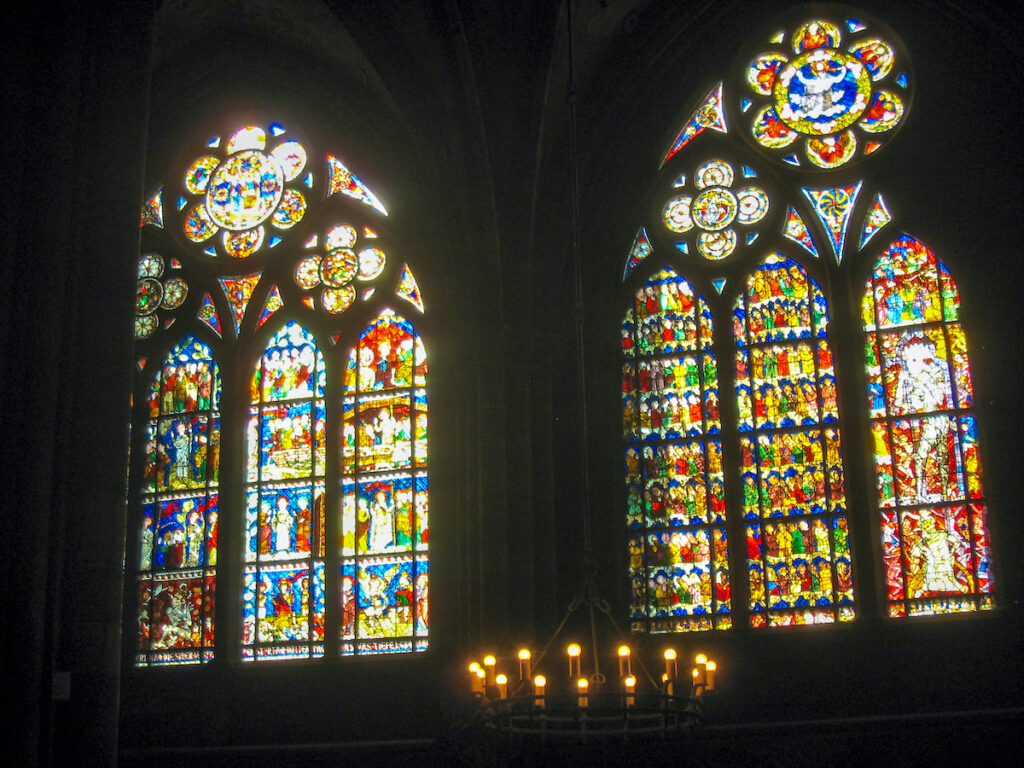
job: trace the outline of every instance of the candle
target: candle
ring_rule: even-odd
[[[493,685],[495,682],[495,671],[496,660],[493,655],[488,655],[483,659],[486,675],[486,685]]]
[[[675,649],[669,648],[664,651],[665,666],[666,670],[665,674],[669,681],[674,681],[677,676],[677,655]]]
[[[667,696],[674,696],[674,682],[666,673],[663,674],[661,679],[662,681],[664,691]]]
[[[708,661],[706,665],[706,690],[710,691],[714,690],[714,683],[715,673],[717,669],[717,664],[713,661]]]
[[[545,708],[545,692],[546,678],[542,675],[537,675],[534,679],[534,686],[535,704],[538,708],[543,709]]]
[[[626,692],[625,700],[625,704],[627,707],[631,707],[635,706],[635,691],[636,679],[632,674],[624,678],[625,694]]]
[[[500,695],[500,699],[506,699],[508,696],[508,677],[504,674],[499,674],[496,678],[496,682]]]
[[[619,669],[620,678],[623,678],[631,674],[631,648],[627,645],[622,645],[618,647]]]
[[[569,660],[569,679],[581,676],[580,665],[581,645],[574,643],[567,647],[567,653]]]
[[[694,683],[695,687],[702,688],[706,687],[707,681],[706,666],[708,662],[706,655],[702,654],[698,654],[695,658],[695,662],[696,666],[694,670]]]
[[[529,680],[531,676],[531,651],[525,648],[518,651],[520,680]]]
[[[577,681],[578,697],[577,696],[578,705],[582,708],[586,708],[588,705],[589,696],[588,698],[589,681],[585,678],[580,677]]]

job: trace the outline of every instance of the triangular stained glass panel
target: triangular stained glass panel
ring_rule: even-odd
[[[144,370],[147,361],[147,357],[140,357],[137,361],[137,365],[140,372]]]
[[[803,189],[804,194],[811,203],[815,213],[824,226],[829,235],[837,263],[841,263],[845,242],[846,234],[853,208],[863,182],[859,182],[854,185],[821,190]]]
[[[376,197],[363,182],[353,175],[341,161],[332,155],[328,155],[330,178],[328,196],[341,192],[374,208],[384,215],[388,215],[384,207]]]
[[[646,234],[645,230],[642,226],[638,231],[624,267],[623,280],[625,280],[647,256],[651,253],[653,249]]]
[[[302,302],[311,310],[315,309],[315,306],[313,298],[309,296],[304,296],[306,297],[302,297]]]
[[[234,326],[236,334],[240,331],[240,326],[253,292],[261,277],[261,273],[254,274],[238,278],[220,278],[219,281],[233,313]]]
[[[684,173],[678,177],[672,184],[673,188],[680,188],[685,186],[686,182],[686,177]]]
[[[170,269],[181,269],[182,265],[180,261],[175,258],[170,258]]]
[[[371,239],[378,237],[376,231],[369,227],[364,227],[364,237]]]
[[[141,214],[140,227],[150,224],[159,228],[163,228],[162,195],[163,190],[162,188],[144,204]]]
[[[750,245],[756,240],[760,233],[755,232],[753,233],[748,233],[746,237],[746,245]]]
[[[876,232],[892,220],[892,218],[880,193],[876,196],[865,218],[860,239],[859,249],[863,249],[867,243]]]
[[[309,249],[317,247],[318,241],[318,235],[314,234],[305,244],[305,248]]]
[[[663,167],[665,163],[682,150],[684,146],[706,129],[710,129],[723,133],[727,133],[722,97],[722,83],[718,83],[707,95],[672,143],[658,167]]]
[[[180,212],[187,204],[187,200],[183,197],[179,196],[177,200],[177,208]]]
[[[197,317],[212,329],[216,333],[218,337],[222,337],[222,331],[219,317],[211,297],[209,293],[205,293],[203,297]]]
[[[675,247],[682,253],[688,255],[689,251],[688,250],[688,243],[684,241],[675,243]]]
[[[712,282],[718,293],[721,294],[727,281],[727,278],[719,278],[717,279],[713,279]]]
[[[801,246],[810,253],[813,257],[818,258],[819,254],[809,233],[803,221],[794,208],[790,207],[787,212],[783,230],[784,236]]]
[[[895,80],[898,85],[902,88],[906,88],[908,84],[908,79],[907,74],[904,72],[898,75]]]
[[[271,288],[264,303],[259,319],[256,327],[260,327],[278,310],[285,305],[276,285]]]
[[[364,289],[361,297],[363,301],[369,300],[374,294],[376,289],[374,287]]]
[[[752,105],[751,99],[746,98],[741,99],[741,110],[744,114],[749,110]]]
[[[331,336],[333,343],[336,344],[338,343],[342,335],[341,333],[335,333],[331,335]]]
[[[412,272],[408,265],[404,265],[396,292],[399,297],[404,299],[412,304],[422,313],[424,310],[420,291]]]
[[[286,129],[282,125],[278,123],[273,123],[269,126],[272,136],[276,137],[281,135],[285,133]]]
[[[770,42],[774,44],[780,44],[784,41],[785,31],[780,31],[775,34],[775,36],[770,39]]]
[[[168,328],[175,322],[176,318],[166,318],[163,325],[164,329]]]

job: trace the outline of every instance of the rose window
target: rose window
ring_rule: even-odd
[[[669,200],[663,211],[663,223],[672,232],[683,235],[694,234],[697,253],[708,259],[715,260],[727,257],[736,249],[738,241],[737,227],[747,228],[761,221],[768,212],[769,200],[765,192],[757,186],[747,185],[734,190],[735,173],[732,167],[723,161],[713,160],[705,163],[698,168],[693,177],[694,194],[678,194]],[[755,178],[754,171],[743,167],[744,178]],[[689,253],[689,242],[681,242],[676,245],[684,252]],[[676,189],[685,188],[685,176],[676,183]],[[748,232],[747,243],[752,242],[757,233]]]
[[[906,91],[910,83],[904,71],[893,77],[896,54],[894,46],[868,32],[865,25],[855,20],[846,22],[848,40],[842,49],[844,33],[837,25],[825,20],[815,20],[801,26],[790,38],[787,48],[785,32],[770,41],[777,48],[762,53],[746,68],[746,84],[755,95],[755,99],[743,98],[740,109],[752,115],[751,134],[760,147],[786,152],[782,159],[790,165],[801,166],[800,154],[790,149],[798,147],[814,167],[825,169],[837,168],[860,156],[873,153],[903,120],[907,95],[900,96],[896,90]]]
[[[138,341],[152,336],[159,326],[158,309],[175,310],[183,304],[188,294],[188,286],[184,279],[176,276],[161,280],[165,270],[165,259],[157,253],[146,253],[140,259],[138,265],[137,297],[136,302],[135,337]],[[172,259],[172,268],[177,268],[177,262]]]
[[[306,150],[295,140],[283,140],[268,150],[267,134],[261,127],[249,126],[236,131],[226,143],[225,156],[205,155],[194,161],[186,173],[185,184],[187,191],[198,199],[185,215],[184,234],[194,243],[203,243],[215,238],[223,254],[236,258],[247,258],[260,250],[267,238],[267,225],[280,232],[289,229],[301,220],[306,210],[306,200],[300,191],[289,186],[290,182],[299,181],[307,162]],[[275,124],[271,129],[271,139],[277,139],[285,130]],[[311,187],[312,177],[308,175],[300,181]],[[216,256],[217,249],[211,246],[205,252]],[[180,207],[188,206],[188,200],[181,198]]]
[[[386,264],[386,254],[379,248],[360,243],[356,227],[345,224],[331,228],[324,239],[325,256],[314,254],[302,259],[295,268],[294,277],[296,284],[304,290],[311,291],[323,286],[319,303],[328,313],[339,314],[344,312],[354,303],[356,296],[355,281],[365,282],[372,281],[381,274]],[[377,237],[372,230],[364,229],[363,240]]]

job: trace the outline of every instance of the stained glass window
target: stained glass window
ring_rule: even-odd
[[[796,262],[779,254],[770,254],[752,273],[734,307],[733,326],[736,343],[736,390],[741,438],[743,504],[750,590],[750,607],[753,626],[824,623],[854,618],[852,580],[833,356],[827,336],[829,317],[826,301],[816,281]]]
[[[218,472],[220,452],[220,404],[221,384],[218,366],[208,346],[189,335],[169,352],[158,369],[150,389],[137,568],[138,624],[136,664],[144,665],[201,663],[213,657],[218,530]]]
[[[960,302],[957,287],[948,269],[926,245],[911,236],[901,235],[881,254],[867,282],[862,307],[866,341],[868,396],[890,616],[911,616],[965,612],[992,607],[993,582],[975,419],[971,412],[973,389],[966,339],[960,320]]]
[[[247,444],[247,492],[245,565],[243,587],[243,658],[294,658],[324,655],[325,580],[325,490],[326,428],[324,359],[313,336],[292,321],[272,338],[252,375]]]
[[[256,662],[426,650],[428,639],[428,507],[426,358],[421,336],[386,304],[408,302],[408,312],[424,313],[421,272],[389,228],[387,211],[378,196],[334,154],[278,122],[230,125],[188,150],[189,166],[173,170],[142,205],[142,250],[138,265],[135,330],[139,370],[153,381],[150,412],[135,414],[148,436],[145,477],[133,478],[139,502],[132,533],[139,542],[138,569],[131,586],[139,605],[137,660],[140,665],[204,662],[214,658],[214,613],[224,628],[218,641],[228,658]],[[214,604],[218,514],[240,533],[223,542],[219,560],[233,564],[231,597]],[[190,331],[160,365],[172,322]],[[220,375],[214,356],[230,360],[222,422]],[[218,471],[222,441],[225,454],[240,460],[228,477]]]
[[[429,522],[428,518],[426,356],[422,341],[410,323],[387,309],[365,328],[349,355],[344,377],[342,452],[342,548],[341,552],[342,654],[417,651],[427,648]]]
[[[729,578],[717,364],[712,348],[712,320],[704,298],[696,294],[688,281],[669,268],[656,273],[639,291],[622,324],[623,372],[622,382],[624,452],[629,513],[629,568],[632,587],[631,613],[634,632],[663,632],[731,627],[731,590]]]
[[[886,233],[897,231],[898,207],[866,170],[905,123],[914,91],[908,52],[880,22],[830,14],[785,20],[743,49],[730,76],[698,93],[662,159],[641,222],[630,222],[623,281],[635,298],[622,326],[622,391],[632,628],[639,633],[728,627],[736,621],[756,628],[846,622],[856,618],[851,539],[861,539],[881,520],[883,570],[860,565],[861,580],[884,572],[889,617],[974,612],[992,607],[993,581],[971,374],[956,285],[945,265],[918,240],[902,234],[876,259],[862,302],[868,385],[867,419],[840,413],[840,390],[860,377],[860,350],[850,347],[851,328],[843,328],[834,354],[829,303],[835,300],[849,323],[847,297],[857,296]],[[733,572],[747,581],[749,601],[730,602],[726,556],[729,536],[746,544],[733,550]],[[878,488],[846,483],[844,468],[874,466]],[[735,390],[722,412],[718,408],[719,384]],[[870,434],[849,434],[850,425],[869,424]],[[735,359],[716,372],[715,357]]]

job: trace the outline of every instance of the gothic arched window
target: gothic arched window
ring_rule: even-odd
[[[139,616],[137,664],[194,663],[225,657],[255,661],[425,650],[428,630],[428,525],[426,352],[420,334],[393,307],[402,302],[419,315],[424,307],[417,280],[402,256],[383,204],[335,153],[333,142],[276,123],[255,120],[186,147],[188,161],[164,178],[141,211],[144,255],[140,261],[135,330],[140,377],[135,422],[141,427],[130,483],[139,511],[129,535],[138,543],[134,593]],[[233,533],[218,543],[218,527]]]
[[[974,395],[966,341],[959,319],[960,305],[958,290],[950,272],[922,242],[903,233],[886,248],[873,267],[863,298],[870,412],[890,616],[972,611],[992,606],[991,562],[986,528],[975,418],[969,413]]]
[[[866,172],[904,121],[913,94],[906,53],[882,25],[864,17],[803,16],[742,49],[731,79],[706,86],[662,158],[649,206],[626,260],[623,282],[636,301],[623,326],[623,408],[633,628],[637,632],[724,628],[736,623],[764,627],[854,620],[853,556],[883,560],[892,617],[971,611],[991,607],[991,569],[970,374],[956,286],[946,267],[917,239],[899,234],[879,256],[880,232],[895,238],[894,215]],[[745,573],[746,604],[692,590],[684,575],[711,566],[677,544],[690,527],[718,541],[746,542],[714,561],[715,574]],[[692,392],[672,369],[677,351],[720,361],[735,357],[735,366],[719,367],[713,391],[734,390],[735,402],[724,401],[711,431],[704,377],[694,377],[698,410],[677,425],[676,404]],[[699,299],[692,346],[675,348],[673,297],[663,286],[677,283]],[[685,506],[688,496],[668,493],[673,488],[693,488],[719,506],[710,518],[676,515],[674,504]],[[860,398],[842,396],[863,378],[864,354],[854,342],[865,331],[869,396],[866,411],[842,411]],[[852,553],[856,530],[872,530],[879,547]],[[668,453],[693,444],[698,461],[673,463]],[[851,302],[870,272],[862,307]],[[853,434],[867,424],[872,434]]]
[[[639,289],[622,325],[623,369],[623,425],[629,513],[633,627],[638,631],[661,632],[731,626],[731,602],[721,453],[718,375],[712,344],[713,330],[708,305],[686,280],[670,268],[658,272]]]
[[[137,660],[140,664],[199,663],[212,657],[215,631],[214,618],[218,545],[218,474],[220,454],[220,408],[221,384],[218,366],[209,347],[191,334],[183,339],[158,363],[149,392],[144,475],[140,486],[142,519],[138,542],[138,593]],[[145,290],[155,290],[165,266],[161,257],[150,252],[140,261],[140,298]]]

